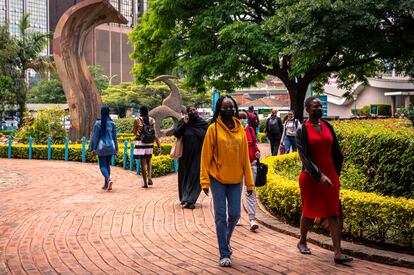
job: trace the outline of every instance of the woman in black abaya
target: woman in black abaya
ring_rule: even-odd
[[[200,161],[203,142],[208,125],[203,119],[198,116],[197,109],[193,106],[189,106],[187,109],[187,113],[179,123],[174,132],[174,136],[177,138],[182,138],[183,146],[183,151],[182,155],[179,159],[178,180],[179,198],[183,207],[193,209],[201,191],[200,180]]]

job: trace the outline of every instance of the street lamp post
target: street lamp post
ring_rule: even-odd
[[[354,102],[354,115],[356,118],[357,114],[357,110],[356,105],[357,95],[355,94],[352,95]]]

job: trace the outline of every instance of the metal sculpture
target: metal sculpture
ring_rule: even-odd
[[[69,107],[71,126],[69,133],[69,138],[73,141],[78,141],[84,136],[89,137],[94,123],[100,112],[101,99],[84,57],[83,50],[84,43],[88,34],[95,26],[106,23],[115,23],[126,24],[127,20],[110,4],[108,0],[85,0],[69,8],[61,17],[56,27],[53,40],[53,54],[59,76],[62,82],[62,84]]]
[[[173,134],[173,129],[177,126],[178,122],[181,118],[181,111],[183,107],[182,97],[177,87],[171,79],[176,77],[168,75],[161,75],[152,80],[153,83],[159,81],[163,82],[170,88],[171,92],[162,102],[162,105],[157,107],[153,109],[149,112],[149,116],[154,117],[155,121],[156,128],[155,129],[157,136],[169,136]],[[173,122],[173,126],[168,129],[162,129],[160,128],[162,121],[167,118],[172,118]]]

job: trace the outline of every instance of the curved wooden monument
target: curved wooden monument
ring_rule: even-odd
[[[155,108],[150,111],[149,115],[155,119],[156,132],[157,136],[169,136],[173,134],[173,130],[178,124],[178,122],[181,118],[181,110],[183,107],[182,97],[177,87],[171,79],[176,77],[168,75],[161,75],[152,80],[153,83],[159,81],[163,82],[170,88],[171,92],[162,102],[162,105]],[[160,128],[162,121],[166,118],[172,118],[173,122],[173,126],[168,129],[163,130]]]
[[[69,107],[71,126],[69,133],[69,137],[72,141],[79,140],[84,136],[89,137],[95,121],[100,113],[101,99],[84,57],[83,48],[85,40],[89,32],[96,26],[101,24],[113,22],[114,23],[126,24],[127,20],[110,4],[108,0],[86,0],[69,8],[61,17],[56,27],[53,40],[53,54],[59,76],[62,82],[62,84]]]

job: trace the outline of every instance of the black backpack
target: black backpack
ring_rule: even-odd
[[[267,184],[267,176],[268,168],[267,164],[261,163],[259,159],[257,159],[257,172],[255,182],[255,186],[257,187],[261,187]]]
[[[155,131],[152,125],[148,124],[145,124],[144,120],[141,120],[143,124],[143,127],[141,131],[140,136],[142,143],[153,143],[155,139]]]
[[[268,121],[268,130],[270,134],[281,134],[280,131],[278,118],[273,118],[275,119],[269,118]]]

